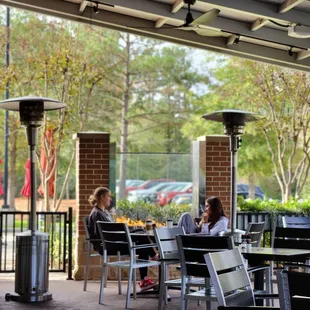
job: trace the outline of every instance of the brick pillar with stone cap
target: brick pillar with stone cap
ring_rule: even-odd
[[[76,195],[77,199],[76,222],[76,243],[75,247],[76,251],[74,275],[74,280],[80,280],[84,279],[85,264],[86,260],[85,247],[85,232],[83,222],[83,217],[89,215],[93,207],[89,204],[88,199],[96,188],[101,186],[108,187],[109,185],[109,172],[110,134],[101,132],[81,132],[74,135],[73,137],[76,141]],[[101,275],[101,257],[94,257],[90,259],[89,279],[99,279]]]
[[[224,211],[230,220],[230,204],[231,196],[230,198],[231,188],[231,154],[229,148],[229,136],[206,136],[206,198],[211,196],[215,196],[219,197],[223,204]]]

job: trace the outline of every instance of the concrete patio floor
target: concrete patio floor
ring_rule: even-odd
[[[87,291],[83,291],[83,281],[70,281],[66,280],[66,275],[50,273],[49,290],[53,295],[53,300],[47,302],[35,303],[23,303],[11,301],[6,302],[4,297],[6,293],[14,294],[14,274],[0,274],[0,309],[8,309],[12,310],[19,309],[45,309],[66,310],[70,309],[74,310],[93,309],[100,309],[105,310],[109,309],[118,310],[125,309],[125,302],[126,282],[123,282],[123,295],[117,295],[117,282],[108,281],[108,286],[105,290],[105,305],[99,305],[98,301],[99,293],[99,282],[89,281]],[[158,304],[158,299],[144,296],[131,301],[131,309],[142,310],[157,310]],[[179,310],[180,292],[171,290],[169,293],[173,300],[163,309],[168,310]],[[188,310],[199,309],[204,310],[205,308],[204,304],[198,307],[197,302],[189,302]],[[212,310],[218,309],[216,303],[212,303]]]

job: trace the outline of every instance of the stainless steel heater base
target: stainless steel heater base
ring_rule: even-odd
[[[45,293],[41,295],[24,295],[6,294],[5,298],[8,302],[10,300],[20,302],[40,302],[52,300],[52,294],[48,292]]]
[[[10,300],[22,302],[38,302],[52,300],[52,294],[48,290],[49,264],[49,234],[36,231],[33,232],[29,230],[30,231],[23,232],[16,235],[16,258],[15,281],[15,294],[7,294],[5,297],[6,300]]]

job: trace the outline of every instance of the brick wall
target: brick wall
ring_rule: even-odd
[[[225,136],[207,136],[206,139],[206,198],[212,196],[216,196],[220,198],[223,204],[224,210],[229,219],[230,217],[230,201],[231,161],[231,155],[229,149],[229,137]]]
[[[81,132],[74,135],[74,139],[76,139],[76,189],[77,199],[76,222],[77,232],[76,241],[76,251],[74,277],[76,280],[83,279],[84,275],[85,261],[85,253],[84,249],[85,233],[83,223],[83,217],[89,214],[92,208],[88,201],[89,196],[93,193],[94,189],[101,186],[108,187],[109,185],[109,154],[110,134],[106,133]],[[101,265],[100,258],[91,258],[91,267],[89,273],[89,279],[100,277],[101,269]]]

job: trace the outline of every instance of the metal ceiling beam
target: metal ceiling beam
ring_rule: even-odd
[[[299,23],[303,25],[310,25],[310,13],[303,11],[295,9],[290,10],[284,14],[278,13],[279,8],[279,4],[263,2],[259,1],[251,0],[202,0],[198,1],[200,2],[213,5],[219,9],[224,8],[222,9],[228,8],[231,10],[249,14],[266,19],[271,19],[276,20],[280,22]]]
[[[292,9],[301,3],[305,2],[305,0],[286,0],[280,5],[279,12],[280,13],[285,13],[290,10]]]
[[[214,52],[222,53],[228,55],[240,57],[262,62],[283,66],[294,69],[310,72],[310,59],[305,59],[301,61],[297,61],[288,56],[287,51],[278,50],[273,48],[265,47],[245,42],[241,42],[237,45],[226,47],[227,39],[220,37],[219,38],[198,36],[195,32],[184,31],[173,29],[165,29],[161,28],[157,29],[151,27],[155,23],[132,17],[106,11],[98,15],[91,14],[91,7],[86,7],[82,16],[79,12],[80,5],[60,0],[46,0],[42,2],[41,0],[0,0],[0,4],[26,9],[63,18],[94,25],[113,29],[121,31],[126,31],[134,34],[146,36],[179,44],[208,50]],[[142,28],[136,29],[130,29],[126,25],[134,25]]]

